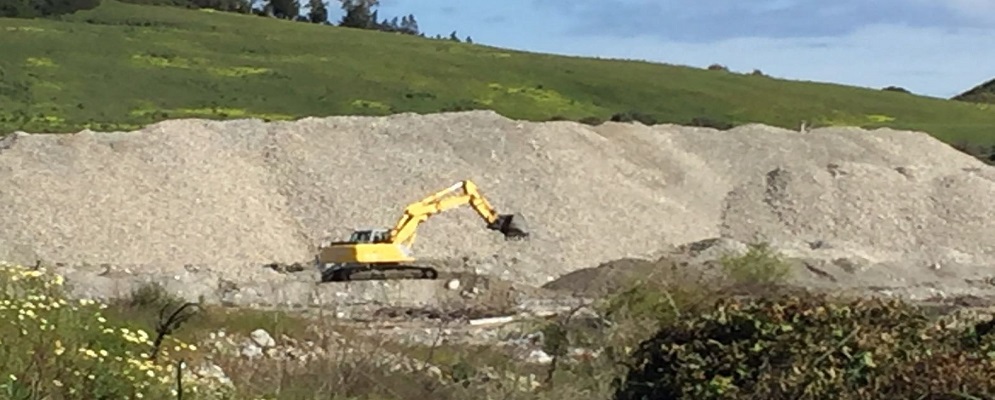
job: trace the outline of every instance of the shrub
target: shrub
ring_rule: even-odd
[[[731,279],[738,283],[750,285],[769,285],[783,282],[790,275],[790,266],[786,260],[766,243],[749,244],[747,253],[741,256],[725,255],[720,258],[720,264]]]
[[[11,398],[143,398],[154,399],[175,398],[176,370],[170,354],[178,355],[197,348],[169,338],[162,342],[156,358],[150,357],[157,351],[155,335],[108,318],[103,312],[108,306],[88,300],[71,301],[65,296],[62,276],[49,274],[42,270],[0,263],[0,360],[0,391]],[[191,374],[183,380],[184,392],[195,392],[189,398],[210,398],[210,394],[224,394],[213,390],[212,381],[197,380]]]
[[[601,312],[607,318],[616,322],[627,320],[647,320],[666,324],[683,313],[698,308],[704,299],[709,299],[720,293],[731,293],[761,287],[767,292],[784,283],[790,274],[790,264],[766,243],[749,244],[746,254],[724,254],[718,261],[726,275],[723,279],[688,270],[676,263],[659,259],[649,274],[627,284],[619,290],[604,299]]]
[[[908,90],[904,88],[896,86],[888,86],[886,87],[881,89],[884,91],[890,91],[910,94],[912,93]]]
[[[991,165],[995,165],[995,145],[988,147],[977,144],[973,144],[962,140],[951,144],[951,147],[963,153],[967,154],[980,160],[981,161]]]
[[[728,72],[729,71],[728,67],[725,66],[717,63],[713,64],[712,64],[707,67],[708,70],[717,71],[724,71]]]
[[[733,124],[723,121],[718,120],[708,117],[695,117],[689,122],[688,126],[705,127],[712,128],[720,130],[727,130],[733,128]]]
[[[842,302],[820,294],[772,296],[756,299],[722,299],[708,313],[682,318],[642,343],[635,353],[628,373],[618,384],[616,399],[713,399],[796,398],[813,399],[956,398],[955,393],[971,398],[992,393],[995,388],[995,362],[989,354],[992,340],[976,328],[959,332],[930,321],[924,311],[896,300],[866,299]]]
[[[588,116],[590,117],[585,117],[578,120],[578,122],[584,124],[588,125],[595,126],[602,124],[604,122],[601,118],[593,116]]]
[[[440,111],[445,112],[457,112],[478,110],[483,108],[480,104],[475,101],[471,100],[459,100],[442,107]]]
[[[0,17],[19,18],[57,17],[62,15],[76,13],[74,12],[93,9],[100,5],[100,0],[68,0],[34,1],[0,0]]]
[[[611,116],[610,120],[614,122],[632,122],[637,121],[643,124],[648,125],[653,125],[657,123],[657,120],[653,117],[647,114],[642,113],[637,111],[627,111],[629,112],[616,113]]]

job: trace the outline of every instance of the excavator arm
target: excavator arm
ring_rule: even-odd
[[[456,183],[421,200],[410,204],[405,208],[403,214],[389,233],[389,241],[410,247],[414,240],[418,226],[432,216],[441,212],[464,205],[468,203],[487,224],[488,229],[500,231],[507,239],[517,239],[524,238],[529,235],[525,228],[521,216],[512,214],[499,214],[489,202],[481,193],[474,182],[467,180]]]

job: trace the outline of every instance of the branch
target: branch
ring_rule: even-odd
[[[167,335],[171,334],[181,325],[193,316],[195,312],[182,313],[190,307],[198,307],[197,303],[192,303],[188,302],[183,304],[166,318],[166,311],[172,304],[171,302],[163,306],[159,313],[159,321],[157,324],[156,333],[157,333],[150,359],[155,360],[161,348],[162,343]]]

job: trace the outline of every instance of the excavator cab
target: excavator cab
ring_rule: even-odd
[[[389,241],[389,230],[382,228],[375,228],[373,229],[362,229],[356,230],[349,236],[348,242],[355,243],[377,243]]]

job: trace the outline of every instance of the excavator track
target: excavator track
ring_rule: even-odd
[[[438,278],[438,272],[435,268],[427,266],[411,265],[380,265],[374,266],[360,265],[355,266],[331,268],[322,272],[322,282],[338,282],[368,280],[422,279],[434,280]]]

